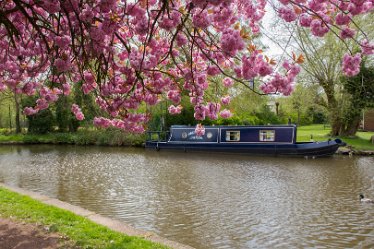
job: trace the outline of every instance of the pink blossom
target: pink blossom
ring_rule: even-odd
[[[178,46],[182,46],[186,44],[187,44],[188,41],[185,35],[179,34],[178,34],[176,38],[177,44]]]
[[[194,14],[192,20],[195,27],[199,28],[203,28],[203,29],[208,27],[209,26],[211,22],[211,18],[209,14],[208,14],[206,10],[202,11],[196,11],[198,12]]]
[[[139,113],[130,113],[129,115],[128,113],[126,119],[129,121],[134,123],[145,122],[149,119],[148,118],[145,114]]]
[[[346,27],[342,29],[340,35],[340,36],[342,39],[353,38],[356,33],[356,31],[355,30],[348,27]]]
[[[79,15],[80,19],[84,22],[90,22],[92,21],[94,17],[94,13],[92,9],[93,8],[91,8],[87,5],[83,8],[85,9],[82,9],[80,14]]]
[[[290,2],[290,0],[279,0],[279,2],[280,2],[284,5],[288,5]]]
[[[202,104],[203,100],[203,97],[201,96],[193,96],[191,97],[190,98],[190,103],[194,105],[198,105]]]
[[[6,90],[7,86],[6,88],[6,85],[0,82],[0,92],[1,92],[5,90]]]
[[[31,96],[35,94],[36,93],[35,84],[33,83],[26,83],[22,89],[23,93],[29,96]]]
[[[266,94],[275,93],[276,91],[276,90],[273,85],[269,84],[262,84],[260,87],[261,90]]]
[[[41,98],[37,100],[36,103],[37,104],[35,108],[35,109],[42,110],[47,109],[49,106],[48,102],[45,100],[47,99]]]
[[[232,117],[233,115],[230,110],[225,109],[220,112],[220,116],[225,119]]]
[[[350,15],[346,14],[345,14],[342,12],[341,12],[337,14],[335,18],[335,21],[337,25],[347,25],[351,20],[351,19]]]
[[[221,98],[221,103],[224,105],[228,105],[230,103],[231,99],[231,97],[230,96],[226,96]]]
[[[107,13],[111,11],[111,10],[115,8],[116,0],[100,0],[99,6],[101,10],[103,13]]]
[[[75,115],[76,119],[81,121],[85,118],[80,108],[77,104],[73,104],[71,108],[72,113]]]
[[[368,1],[366,1],[362,6],[362,13],[368,13],[374,9],[374,4],[371,0],[371,3],[370,0]]]
[[[111,122],[109,119],[101,117],[95,117],[93,122],[95,126],[102,127],[102,128],[106,128],[110,127],[112,123]]]
[[[44,96],[45,100],[49,103],[56,102],[58,99],[58,95],[52,92],[50,92]]]
[[[209,102],[206,107],[206,114],[210,119],[215,120],[218,118],[218,113],[220,109],[220,107],[221,107],[219,103],[215,103]]]
[[[300,15],[299,21],[301,26],[304,27],[310,27],[310,25],[312,21],[312,17],[308,14],[304,14]]]
[[[220,72],[219,68],[215,66],[209,66],[207,69],[207,74],[211,76],[214,76],[219,74]]]
[[[278,11],[279,14],[281,18],[285,20],[287,22],[291,22],[296,20],[297,19],[297,15],[296,14],[293,10],[288,7],[281,7]]]
[[[67,48],[69,45],[71,41],[71,38],[69,36],[65,35],[63,36],[56,36],[54,40],[56,45],[60,48],[63,49]]]
[[[180,92],[175,90],[172,90],[168,91],[167,95],[168,99],[169,99],[175,104],[179,104],[181,100]]]
[[[228,88],[234,85],[234,83],[232,79],[227,77],[225,79],[224,77],[223,84],[224,86]]]
[[[234,67],[234,71],[236,75],[238,78],[242,78],[243,77],[242,70],[240,67]]]
[[[362,13],[363,11],[363,6],[361,5],[357,5],[352,2],[348,5],[348,11],[353,15],[357,15]]]
[[[85,118],[82,112],[77,112],[79,113],[75,113],[77,114],[75,115],[77,120],[81,121]]]
[[[245,44],[244,43],[242,37],[240,36],[240,32],[236,30],[228,29],[222,33],[221,42],[221,47],[223,52],[228,55],[233,56],[239,51],[243,49]]]
[[[89,93],[95,89],[94,85],[89,84],[85,83],[83,84],[82,85],[82,90],[84,94],[88,94]]]
[[[118,24],[111,19],[107,18],[105,18],[101,26],[102,31],[107,35],[112,35],[118,28]]]
[[[144,101],[148,104],[150,105],[154,105],[158,103],[159,101],[158,96],[155,94],[147,94],[145,97]]]
[[[68,95],[70,95],[71,91],[70,85],[66,83],[62,85],[63,93],[63,94],[67,96]]]
[[[205,127],[201,124],[197,124],[195,130],[196,137],[197,136],[204,136],[205,132]]]
[[[360,70],[361,56],[361,55],[362,54],[358,53],[353,56],[352,56],[349,54],[345,54],[343,58],[342,66],[343,74],[350,77],[354,76],[358,74]]]
[[[181,105],[176,106],[172,105],[170,107],[169,105],[168,111],[171,115],[175,115],[180,114],[183,108]]]
[[[313,21],[312,19],[311,26],[310,24],[312,34],[319,37],[323,37],[329,30],[327,26],[321,21],[323,20],[318,19],[314,19]]]
[[[287,71],[291,69],[292,66],[288,60],[286,60],[282,63],[282,67],[286,69]]]
[[[294,80],[299,73],[300,73],[301,69],[299,65],[295,64],[289,64],[287,75],[287,77],[290,81],[294,81]]]
[[[149,30],[148,23],[146,18],[140,18],[142,19],[138,19],[136,23],[135,28],[136,32],[140,34],[138,35],[143,35],[147,34],[147,33]]]
[[[355,4],[357,6],[361,6],[367,1],[365,0],[351,0],[351,2]]]
[[[70,70],[72,66],[70,61],[68,59],[64,60],[60,58],[59,58],[55,60],[54,65],[56,68],[57,72],[61,73],[66,72]]]
[[[39,111],[36,109],[34,109],[30,107],[25,107],[23,113],[27,116],[33,115],[37,113]]]
[[[52,14],[60,11],[60,3],[59,1],[49,0],[44,0],[40,3],[43,9],[44,8],[48,13]]]
[[[130,131],[137,134],[141,134],[145,132],[145,129],[143,125],[133,125],[132,127],[131,125]]]
[[[258,63],[258,71],[259,75],[263,77],[268,75],[272,74],[273,70],[272,66],[268,63],[264,61],[262,61]]]
[[[206,107],[200,104],[194,107],[194,118],[197,120],[203,120],[205,119],[206,111]]]
[[[294,85],[292,84],[287,85],[285,88],[284,88],[282,92],[284,96],[288,96],[291,95],[291,94],[294,90]]]
[[[309,1],[308,4],[309,8],[313,10],[315,12],[321,11],[325,9],[325,7],[323,3],[323,1]]]
[[[364,39],[360,44],[362,52],[365,55],[370,55],[374,54],[374,43],[370,42],[366,39]]]

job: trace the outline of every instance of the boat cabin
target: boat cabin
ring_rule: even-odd
[[[167,141],[169,143],[224,143],[228,144],[241,143],[261,143],[284,144],[292,144],[296,143],[296,125],[276,125],[272,126],[205,126],[205,133],[202,137],[195,134],[195,127],[189,126],[172,126],[170,129],[170,135]]]

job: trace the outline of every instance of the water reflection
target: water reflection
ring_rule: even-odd
[[[362,205],[358,200],[358,194],[362,192],[374,198],[374,158],[366,157],[359,158],[337,157],[314,160],[254,157],[212,154],[168,153],[125,148],[57,146],[2,146],[0,150],[0,181],[13,185],[40,192],[83,207],[101,214],[125,221],[139,228],[153,231],[170,239],[199,248],[268,248],[279,247],[292,248],[318,247],[323,248],[374,247],[374,206]]]

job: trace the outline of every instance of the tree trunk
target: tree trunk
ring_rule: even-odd
[[[335,92],[333,88],[333,84],[325,83],[326,84],[322,84],[327,98],[327,106],[330,118],[331,126],[331,135],[333,136],[337,136],[341,133],[340,132],[342,125],[342,121],[340,113],[339,108],[338,102],[335,97]]]
[[[360,121],[361,121],[361,117],[360,115],[356,115],[344,128],[346,128],[340,132],[340,135],[343,136],[355,136],[356,133],[359,127]]]
[[[17,93],[14,93],[15,109],[16,114],[15,117],[16,132],[17,134],[21,132],[20,119],[20,110],[19,101]]]

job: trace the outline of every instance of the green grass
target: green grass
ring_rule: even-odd
[[[21,195],[0,187],[0,216],[14,219],[29,223],[35,223],[49,227],[51,231],[56,232],[69,238],[77,247],[86,248],[125,249],[145,249],[150,248],[154,249],[167,247],[143,239],[138,237],[128,236],[111,230],[103,226],[97,224],[83,217],[76,215],[71,212],[48,205],[44,204],[29,197]]]
[[[308,126],[302,126],[298,127],[297,141],[300,142],[306,141],[310,141],[312,134],[314,141],[322,141],[326,140],[330,138],[334,139],[335,137],[329,136],[330,128],[323,125],[310,125]],[[355,138],[347,137],[338,137],[356,150],[369,150],[374,151],[374,144],[370,143],[370,139],[374,134],[374,132],[357,132]]]
[[[62,133],[54,132],[46,134],[26,134],[0,133],[0,142],[22,142],[28,144],[37,144],[41,143],[56,144],[65,144],[88,145],[98,145],[121,146],[141,146],[144,142],[145,138],[144,135],[133,134],[116,129],[98,130],[87,129],[83,129],[73,133],[68,133],[70,132]]]

